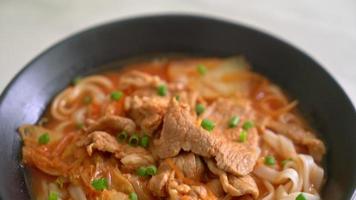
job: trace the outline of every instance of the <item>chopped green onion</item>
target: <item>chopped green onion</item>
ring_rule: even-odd
[[[129,195],[129,199],[132,200],[138,200],[138,197],[136,193],[135,192],[131,192]]]
[[[124,95],[123,92],[119,91],[115,91],[113,92],[112,92],[110,96],[113,101],[119,101],[123,96]]]
[[[160,96],[166,96],[167,94],[167,86],[163,84],[161,86],[160,84],[157,88],[157,94]]]
[[[300,193],[296,198],[295,200],[307,200],[305,196],[304,197],[303,193]]]
[[[210,132],[211,131],[213,130],[215,126],[214,122],[208,119],[203,119],[201,123],[201,127],[206,130]]]
[[[122,142],[126,141],[127,137],[128,139],[128,134],[124,131],[122,132],[117,135],[117,140],[120,142]]]
[[[248,132],[244,130],[243,129],[240,133],[239,140],[240,142],[244,142],[247,141]]]
[[[146,174],[147,170],[145,167],[139,167],[136,171],[136,172],[138,176],[143,176],[141,177],[148,175]]]
[[[133,146],[137,146],[139,143],[139,136],[137,134],[133,134],[129,139],[129,145]]]
[[[276,162],[274,157],[272,156],[266,156],[265,159],[265,164],[269,166],[271,166],[275,165],[275,161]]]
[[[147,167],[146,170],[146,174],[149,175],[153,176],[154,175],[157,173],[157,169],[156,166],[152,165],[151,165]]]
[[[205,108],[203,104],[197,104],[195,108],[195,110],[197,114],[198,115],[202,114],[205,110]]]
[[[86,105],[90,104],[92,101],[92,97],[88,96],[85,96],[83,100],[83,103]]]
[[[101,178],[93,180],[91,184],[95,189],[99,191],[102,190],[107,189],[108,187],[108,182],[106,178]]]
[[[205,75],[207,73],[207,69],[205,65],[201,64],[200,64],[198,65],[197,66],[197,70],[200,75]]]
[[[175,98],[178,102],[180,99],[180,95],[176,95]]]
[[[49,142],[50,138],[48,133],[43,133],[38,139],[38,143],[44,145],[42,144],[47,144]]]
[[[284,167],[288,162],[293,161],[292,158],[287,158],[289,159],[286,159],[282,161],[281,162],[282,167]]]
[[[245,131],[246,129],[246,131],[253,127],[254,125],[252,121],[248,121],[244,122],[243,126],[242,126]]]
[[[72,82],[73,85],[77,85],[82,79],[82,77],[80,76],[76,77],[75,77]]]
[[[48,196],[48,200],[58,200],[58,193],[53,191],[50,191]]]
[[[237,127],[238,124],[240,120],[239,117],[235,116],[234,116],[230,118],[229,123],[229,128],[233,128]]]
[[[145,135],[141,137],[139,143],[139,145],[145,148],[148,147],[149,143],[149,136],[147,135]]]

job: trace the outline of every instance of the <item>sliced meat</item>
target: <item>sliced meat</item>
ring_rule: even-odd
[[[196,182],[200,182],[202,179],[205,172],[205,166],[203,162],[200,157],[192,153],[182,153],[179,155],[171,159],[174,164],[184,177],[194,180]],[[168,178],[172,172],[171,168],[166,161],[162,161],[160,165],[158,170],[158,174],[152,177],[149,182],[148,186],[155,196],[162,197],[168,193],[165,189],[168,182]]]
[[[101,131],[97,131],[90,133],[85,139],[78,142],[77,143],[78,146],[87,146],[87,151],[90,157],[92,154],[94,149],[96,149],[103,152],[115,153],[119,151],[120,150],[120,146],[115,137],[105,132]]]
[[[154,160],[152,156],[146,149],[139,147],[133,147],[127,144],[118,143],[115,137],[105,132],[101,131],[97,131],[90,133],[87,137],[82,140],[77,142],[77,146],[86,146],[87,151],[90,157],[93,153],[94,149],[104,152],[108,152],[114,154],[116,158],[120,159],[121,163],[129,170],[135,169],[140,166],[145,165],[149,165],[154,163]]]
[[[220,134],[214,133],[215,130],[211,133],[199,127],[189,112],[189,107],[185,104],[178,102],[173,98],[168,107],[167,115],[165,115],[163,127],[160,138],[154,141],[154,154],[161,158],[175,157],[182,150],[189,151],[208,158],[210,157],[214,157],[219,168],[235,175],[245,175],[252,171],[258,156],[258,152],[252,148],[250,148],[246,145],[234,141],[228,140]]]
[[[273,130],[277,133],[285,135],[297,144],[304,145],[308,148],[309,152],[313,157],[316,161],[320,162],[322,158],[326,151],[326,149],[324,143],[320,140],[315,137],[313,133],[309,132],[298,126],[291,124],[287,124],[280,122],[271,120],[270,119],[266,125],[267,127]]]
[[[173,158],[172,159],[175,164],[182,172],[185,177],[188,178],[198,181],[199,181],[203,178],[205,170],[205,167],[203,162],[201,158],[193,153],[182,153],[178,156]]]
[[[166,112],[168,104],[168,98],[160,97],[149,97],[145,96],[143,97],[133,96],[125,98],[125,109],[127,110],[128,114],[143,131],[147,134],[152,135],[153,132],[157,130],[157,129],[162,123],[163,117]]]
[[[164,82],[157,76],[153,76],[146,73],[134,70],[133,70],[121,75],[119,86],[123,89],[125,89],[131,87],[137,88],[148,87],[155,87]]]
[[[209,169],[211,172],[219,177],[223,190],[230,195],[233,196],[239,197],[240,196],[250,195],[255,199],[257,199],[259,195],[259,191],[256,183],[253,178],[249,175],[244,176],[240,177],[237,177],[231,174],[228,174],[224,171],[218,168],[212,160],[206,160],[207,165]]]
[[[212,134],[217,134],[227,139],[227,140],[239,142],[240,134],[242,130],[242,124],[248,120],[255,120],[255,114],[252,108],[249,103],[245,103],[242,105],[238,104],[227,99],[219,99],[212,104],[212,105],[208,107],[206,111],[201,118],[207,118],[213,121],[216,125],[215,130]],[[258,142],[259,138],[258,136],[257,129],[254,127],[248,130],[248,137],[246,142],[240,144],[254,149],[258,148]],[[239,117],[239,122],[236,128],[229,128],[229,120],[234,116]]]
[[[161,166],[160,169],[157,175],[153,176],[150,180],[148,186],[149,190],[154,194],[154,196],[160,197],[164,197],[167,196],[166,187],[170,173],[173,173],[169,170],[162,170]]]
[[[100,195],[99,199],[102,200],[130,200],[129,196],[127,194],[120,192],[115,191],[117,190],[104,190]]]
[[[94,131],[102,131],[106,130],[125,131],[129,133],[133,133],[136,129],[136,125],[135,124],[131,119],[119,116],[109,115],[111,116],[105,116],[101,118],[88,127],[86,131],[88,133],[90,133]]]
[[[133,187],[137,195],[139,200],[152,200],[157,199],[153,197],[150,191],[147,186],[147,179],[143,179],[135,175],[131,174],[124,174],[124,175],[129,181]]]

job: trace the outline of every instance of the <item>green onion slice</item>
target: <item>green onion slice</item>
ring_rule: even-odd
[[[205,110],[205,108],[203,104],[197,104],[195,108],[195,110],[197,114],[197,115],[201,115]]]
[[[117,139],[119,142],[123,142],[127,140],[128,136],[128,134],[124,131],[122,132],[117,135]]]
[[[163,84],[162,84],[158,86],[157,89],[157,94],[160,96],[166,96],[167,94],[167,86]]]
[[[131,192],[129,195],[129,199],[132,200],[138,200],[138,197],[136,193],[135,192]]]
[[[108,188],[108,182],[106,178],[98,178],[100,179],[96,179],[92,181],[91,185],[98,191],[100,191]]]
[[[305,196],[304,197],[303,193],[300,193],[296,198],[295,200],[307,200]]]
[[[147,175],[146,172],[146,168],[144,167],[139,167],[136,171],[136,172],[138,176],[142,176],[142,177]]]
[[[50,191],[48,196],[48,200],[58,200],[58,193],[53,191]]]
[[[201,127],[206,130],[210,132],[215,128],[215,126],[214,122],[208,119],[203,119],[201,123]]]
[[[137,134],[133,134],[129,139],[129,145],[133,146],[137,146],[139,143],[139,136]]]
[[[240,117],[234,116],[230,118],[229,122],[228,126],[229,124],[229,128],[233,128],[237,127],[238,124],[240,119],[238,118]]]
[[[240,132],[239,140],[240,142],[244,142],[247,141],[247,137],[248,135],[247,131],[243,130]]]
[[[123,92],[119,91],[115,91],[113,92],[112,92],[110,96],[113,101],[119,101],[123,96],[124,95]]]
[[[49,143],[50,139],[50,137],[48,133],[43,133],[38,139],[38,143],[42,145],[47,144]]]
[[[149,136],[147,135],[145,135],[141,137],[139,143],[139,145],[145,148],[147,148],[149,144]]]
[[[153,176],[154,175],[157,173],[157,169],[156,166],[152,165],[151,165],[147,167],[146,170],[146,174],[149,175]]]
[[[252,128],[254,125],[252,121],[248,120],[249,121],[244,122],[243,126],[242,126],[245,131],[246,129],[246,131]]]
[[[274,157],[270,155],[268,156],[266,156],[265,159],[265,164],[269,166],[271,166],[275,165],[276,162]]]
[[[207,73],[207,69],[205,65],[201,64],[200,64],[198,65],[197,66],[197,70],[200,75],[205,75]]]

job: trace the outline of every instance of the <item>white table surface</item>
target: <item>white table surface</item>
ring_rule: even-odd
[[[0,93],[18,71],[35,56],[56,42],[71,34],[90,26],[118,19],[145,14],[167,13],[178,12],[214,16],[248,25],[273,34],[293,44],[309,54],[332,74],[348,94],[352,101],[356,106],[356,0],[266,0],[262,1],[252,0],[127,0],[104,0],[100,1],[92,0],[0,0]]]

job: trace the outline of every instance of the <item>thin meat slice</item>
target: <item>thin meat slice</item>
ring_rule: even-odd
[[[155,96],[151,97],[143,96],[145,97],[134,96],[130,96],[125,99],[125,109],[127,110],[128,114],[143,131],[147,134],[152,135],[153,132],[157,130],[157,129],[162,123],[164,115],[166,112],[169,100],[167,98]]]
[[[219,168],[235,175],[245,175],[252,171],[258,157],[258,153],[253,149],[247,146],[237,142],[228,140],[220,134],[214,134],[214,130],[212,134],[198,126],[191,114],[190,115],[189,107],[185,104],[180,103],[173,98],[169,104],[167,114],[165,115],[163,127],[160,138],[154,141],[154,154],[161,158],[167,158],[176,156],[181,150],[190,151],[204,157],[208,158],[213,157],[216,161]]]
[[[202,180],[205,173],[205,166],[202,159],[198,156],[192,153],[182,153],[177,156],[171,159],[174,164],[184,177],[192,180],[198,183]],[[173,169],[168,165],[166,161],[162,161],[159,167],[157,175],[153,176],[150,180],[148,186],[154,195],[159,197],[163,197],[167,194],[166,187],[168,183],[168,179]]]
[[[257,199],[259,195],[259,191],[256,183],[253,178],[249,175],[238,177],[231,174],[229,174],[222,170],[218,168],[214,162],[212,160],[206,159],[206,162],[209,170],[214,174],[218,176],[222,187],[224,191],[228,194],[232,196],[240,197],[241,196],[251,195],[254,199]]]
[[[125,131],[129,133],[133,133],[136,129],[136,127],[135,123],[131,119],[119,116],[109,115],[110,116],[105,116],[101,118],[97,121],[95,122],[87,128],[86,132],[89,133],[96,131],[104,131],[110,129],[110,130],[121,131]]]
[[[154,163],[154,160],[152,156],[146,149],[139,147],[133,147],[127,144],[122,144],[117,142],[116,138],[108,133],[101,131],[96,131],[91,133],[84,139],[77,142],[77,146],[86,146],[86,149],[90,157],[93,154],[94,150],[99,150],[97,151],[112,153],[116,158],[120,159],[121,163],[125,166],[126,169],[131,170],[135,169],[140,166],[149,165]]]

